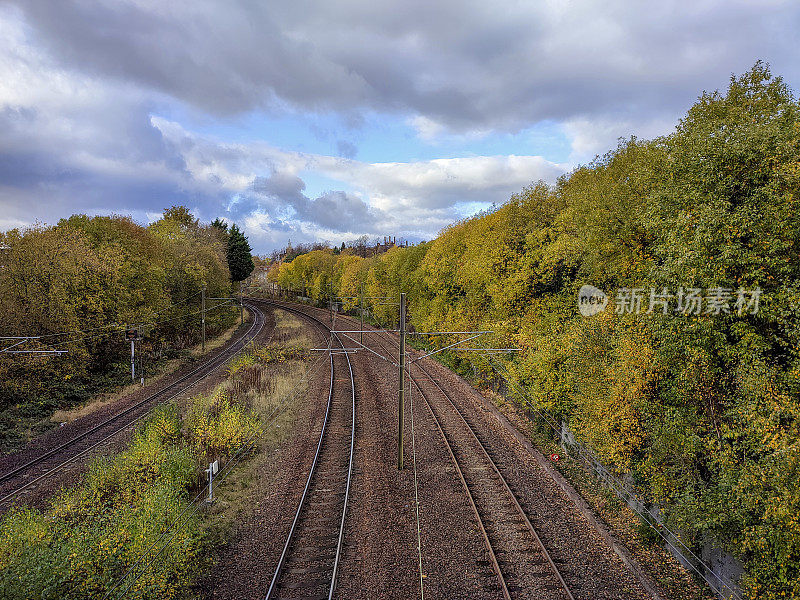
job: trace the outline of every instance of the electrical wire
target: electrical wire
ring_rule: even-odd
[[[85,336],[53,343],[47,343],[46,345],[52,348],[56,348],[81,341],[95,339],[107,336],[125,329],[125,326],[116,326],[117,330],[91,336]],[[142,323],[142,325],[155,326],[174,321],[199,314],[203,312],[201,308],[201,310],[171,318],[152,322]],[[230,305],[230,301],[225,301],[205,309],[206,313],[221,306]]]
[[[170,305],[165,308],[155,312],[151,315],[154,316],[167,311],[177,306],[179,306],[200,295],[203,292],[197,292],[189,296],[183,300],[177,303]]]
[[[89,329],[79,329],[63,332],[47,334],[36,336],[27,336],[31,338],[42,339],[62,336],[79,333],[91,333],[109,328],[120,329],[124,329],[124,326],[117,323],[113,323],[111,324]],[[198,292],[181,301],[170,305],[160,310],[155,312],[152,316],[156,315],[181,305],[200,294],[202,292]]]

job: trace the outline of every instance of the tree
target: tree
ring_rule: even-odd
[[[226,221],[216,218],[210,225],[209,230],[219,241],[223,248],[227,250],[228,241],[229,239],[228,224]]]
[[[173,221],[185,228],[196,226],[199,222],[186,207],[175,205],[163,211],[163,219]]]
[[[227,258],[230,271],[230,276],[232,281],[241,281],[247,278],[254,269],[254,265],[251,254],[251,248],[246,236],[240,232],[238,226],[234,224],[230,229],[227,250]]]
[[[547,409],[613,471],[627,475],[690,545],[711,538],[740,558],[747,571],[740,581],[750,597],[774,600],[800,596],[800,367],[800,104],[786,84],[759,61],[747,74],[732,78],[727,92],[704,93],[671,134],[649,141],[631,138],[550,186],[535,183],[501,206],[448,227],[431,243],[376,254],[363,237],[350,243],[351,253],[313,252],[280,265],[272,277],[319,300],[329,288],[342,297],[358,297],[363,284],[369,312],[383,322],[397,322],[397,306],[369,300],[407,291],[411,323],[420,330],[477,330],[494,332],[483,343],[521,348],[504,364],[510,379],[531,395],[524,405]],[[609,310],[587,319],[578,313],[575,301],[578,288],[588,282],[610,292],[623,288],[677,292],[682,287],[729,289],[731,310],[690,314],[652,314],[628,315]],[[759,312],[735,314],[736,289],[763,291]],[[472,354],[470,373],[491,383],[491,370]],[[357,298],[344,306],[356,308]]]

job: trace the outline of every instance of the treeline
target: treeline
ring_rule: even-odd
[[[574,433],[618,473],[630,475],[651,501],[666,510],[668,522],[697,543],[710,536],[741,558],[748,570],[742,583],[753,598],[800,597],[800,241],[800,105],[784,83],[759,62],[750,72],[731,80],[727,93],[704,93],[670,135],[649,141],[630,139],[550,186],[540,183],[523,190],[497,210],[450,226],[432,242],[409,248],[395,248],[371,260],[317,250],[272,267],[271,280],[322,301],[331,296],[375,296],[408,294],[410,322],[418,330],[492,330],[486,345],[521,348],[501,365],[536,405],[568,423]],[[583,285],[593,285],[610,295],[607,309],[593,316],[580,315],[577,294]],[[370,311],[385,322],[396,322],[396,306],[367,300]],[[490,372],[489,366],[472,357],[476,369]]]
[[[0,335],[38,337],[10,349],[17,350],[68,350],[62,355],[0,352],[0,450],[7,450],[24,441],[26,424],[35,430],[47,426],[46,418],[56,409],[71,407],[96,393],[125,382],[129,366],[128,346],[121,333],[126,324],[137,325],[144,336],[140,349],[146,356],[145,367],[199,341],[201,289],[205,284],[208,297],[229,297],[231,292],[231,264],[240,280],[252,270],[247,241],[234,226],[229,232],[224,222],[202,225],[183,207],[173,207],[149,227],[142,227],[127,217],[75,215],[51,227],[39,226],[0,233]],[[237,311],[222,307],[207,312],[207,328],[210,336],[234,324]],[[3,339],[1,349],[10,347],[19,340]],[[208,307],[214,307],[220,301],[208,301]]]
[[[409,241],[402,238],[398,240],[396,236],[384,236],[382,240],[376,237],[371,240],[368,236],[364,235],[356,239],[341,243],[338,247],[327,242],[317,242],[301,244],[293,246],[291,242],[284,248],[275,250],[263,259],[269,263],[282,262],[290,262],[299,256],[314,251],[325,251],[330,250],[334,255],[343,254],[355,255],[364,258],[373,257],[395,247],[405,247],[409,245]]]

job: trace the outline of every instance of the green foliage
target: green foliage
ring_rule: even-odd
[[[25,440],[19,422],[33,424],[60,408],[67,408],[124,381],[124,362],[128,348],[118,330],[127,323],[148,323],[140,351],[147,355],[148,363],[195,342],[200,328],[198,311],[200,290],[205,284],[210,296],[230,296],[230,276],[218,227],[200,225],[184,207],[174,207],[164,212],[164,218],[144,229],[127,217],[91,217],[76,214],[52,227],[40,226],[0,233],[0,246],[5,246],[0,269],[0,334],[44,336],[42,348],[68,349],[69,353],[60,357],[0,354],[0,449],[7,450]],[[229,327],[236,319],[233,310],[209,311],[206,322],[210,336]]]
[[[231,281],[241,281],[247,278],[254,269],[254,265],[251,253],[251,249],[247,239],[240,231],[235,224],[231,226],[228,236],[227,247],[227,260],[230,272]]]
[[[195,399],[187,417],[188,439],[191,446],[196,452],[204,454],[208,462],[228,456],[255,432],[258,426],[258,420],[254,415],[232,400],[230,395],[222,391],[218,391],[208,398]]]
[[[307,360],[310,355],[309,349],[299,346],[258,346],[250,348],[246,351],[239,354],[228,362],[227,376],[232,377],[241,370],[256,364],[282,363],[291,360]]]
[[[318,300],[324,288],[339,296],[359,296],[363,285],[370,313],[384,324],[397,322],[397,308],[392,302],[402,290],[408,294],[410,324],[418,330],[491,330],[484,345],[518,347],[521,351],[502,365],[538,407],[563,420],[612,468],[641,482],[645,496],[665,509],[668,523],[686,532],[688,541],[711,535],[742,559],[748,571],[743,582],[750,596],[767,599],[800,596],[800,326],[800,105],[786,85],[759,62],[746,74],[731,79],[727,92],[704,93],[672,134],[652,141],[624,140],[615,149],[549,186],[539,183],[523,190],[500,208],[449,226],[432,242],[365,259],[318,250],[272,269],[270,277],[284,287],[305,290]],[[609,310],[589,319],[577,312],[577,291],[585,283],[611,292],[622,287],[668,288],[674,293],[681,287],[762,289],[761,309],[757,315],[618,315]],[[447,360],[460,372],[489,370],[483,359],[450,352]],[[442,337],[430,341],[440,347],[455,340]]]
[[[0,524],[0,596],[10,599],[47,598],[60,599],[102,597],[115,583],[161,535],[168,525],[187,506],[189,485],[196,480],[196,459],[189,448],[181,443],[180,420],[174,408],[160,409],[138,432],[129,449],[112,459],[100,459],[92,464],[82,484],[55,497],[50,509],[44,512],[29,509],[15,510],[4,516]],[[202,542],[195,515],[177,533],[156,561],[144,563],[143,572],[126,596],[134,598],[174,598],[188,584],[195,571]]]
[[[228,225],[227,222],[218,218],[214,218],[216,219],[211,223],[211,226],[216,228],[222,231],[227,233],[228,229]]]

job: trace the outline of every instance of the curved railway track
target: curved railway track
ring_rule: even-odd
[[[113,437],[128,429],[148,414],[156,405],[164,403],[182,394],[224,365],[230,359],[261,333],[265,322],[265,315],[251,303],[246,305],[253,315],[253,321],[247,332],[238,340],[211,358],[163,388],[64,442],[50,449],[20,465],[0,475],[0,511],[4,511],[12,505],[15,499],[32,490],[37,486],[83,456],[110,442]]]
[[[331,600],[335,592],[342,548],[352,474],[356,424],[355,383],[350,359],[340,339],[319,319],[301,310],[275,302],[261,301],[303,316],[313,321],[339,349],[330,348],[330,384],[327,405],[316,450],[300,500],[266,596],[267,600],[294,598]]]
[[[407,367],[411,383],[425,402],[426,407],[439,433],[463,488],[489,556],[488,566],[496,579],[505,600],[514,600],[525,598],[548,600],[575,600],[572,593],[553,558],[541,539],[528,514],[502,471],[504,466],[464,413],[449,394],[420,362],[414,362]],[[399,344],[386,333],[379,337],[394,347],[376,342],[391,357],[398,351]],[[442,398],[442,402],[434,402],[431,397],[434,393]],[[294,309],[301,314],[309,316],[306,312]]]

